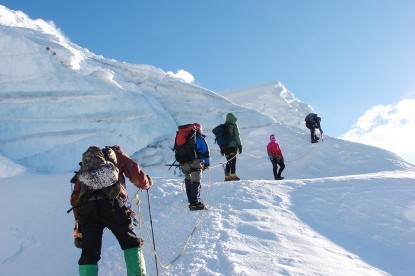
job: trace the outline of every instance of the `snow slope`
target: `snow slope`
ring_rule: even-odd
[[[203,182],[202,197],[209,209],[204,212],[189,212],[181,179],[155,177],[155,186],[149,191],[156,248],[159,259],[159,275],[398,275],[415,275],[413,260],[415,256],[415,176],[413,172],[386,172],[338,177],[289,180],[277,182],[266,180],[244,180],[237,182],[210,182],[207,171]],[[72,214],[67,214],[70,174],[58,175],[43,175],[35,174],[0,179],[1,194],[0,203],[2,226],[0,233],[3,239],[0,255],[0,275],[76,275],[80,250],[73,246],[71,232],[73,227]],[[112,233],[105,231],[102,259],[99,264],[101,275],[125,275],[122,251]],[[156,269],[152,250],[147,196],[146,192],[141,192],[140,197],[143,216],[148,232],[142,227],[142,236],[145,241],[144,252],[147,264],[148,275],[156,275]],[[131,184],[129,193],[132,198],[136,192]],[[5,196],[10,194],[19,195],[15,197]]]
[[[148,192],[140,191],[142,220],[145,224],[136,228],[145,241],[144,251],[149,275],[157,275],[149,230],[149,196],[150,200],[160,275],[415,275],[415,269],[411,262],[415,256],[415,167],[388,151],[326,136],[321,143],[309,144],[309,134],[301,125],[304,114],[312,109],[278,83],[264,86],[239,94],[246,102],[241,106],[216,93],[181,81],[150,65],[134,65],[107,59],[71,43],[52,25],[41,20],[32,20],[22,13],[0,6],[0,208],[2,247],[0,254],[0,275],[76,275],[80,250],[74,247],[72,238],[73,216],[65,212],[69,208],[70,180],[82,153],[90,145],[120,145],[155,179],[155,185]],[[181,173],[165,166],[174,160],[171,148],[177,125],[196,121],[202,123],[211,151],[211,168],[203,173],[202,199],[210,209],[203,212],[188,212]],[[237,115],[244,149],[237,162],[237,172],[242,182],[223,182],[222,158],[210,130],[224,120],[227,111]],[[122,252],[112,234],[106,230],[99,275],[125,275],[125,268]],[[275,182],[265,150],[270,133],[275,133],[283,151],[287,167],[283,174],[287,180]],[[250,107],[248,100],[257,99],[262,92],[269,107],[263,108],[255,103]],[[132,200],[137,191],[129,184],[129,195]]]
[[[223,96],[240,105],[259,111],[272,117],[282,124],[307,130],[304,123],[304,118],[310,113],[315,113],[311,106],[298,100],[281,82],[276,82],[274,83],[268,83],[246,88],[229,91],[222,93]]]

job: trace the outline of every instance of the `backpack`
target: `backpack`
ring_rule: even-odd
[[[318,114],[313,113],[309,113],[305,118],[306,126],[309,128],[313,126],[315,127],[319,127],[321,120],[321,118],[316,115]]]
[[[226,148],[229,143],[230,137],[227,130],[226,124],[220,124],[213,129],[212,132],[215,136],[215,143],[217,143],[220,148],[221,149],[222,149]]]
[[[115,199],[119,194],[121,190],[120,184],[118,180],[119,171],[116,165],[117,161],[115,153],[110,147],[105,147],[104,149],[94,146],[90,146],[82,155],[82,161],[80,164],[80,169],[77,173],[77,178],[81,188],[80,198],[79,196],[78,202],[86,195],[98,191],[102,191],[102,193],[110,199]]]
[[[195,159],[197,159],[196,142],[196,128],[194,124],[188,124],[184,125],[178,126],[178,131],[177,129],[175,140],[175,144],[173,149],[175,152],[175,159],[181,164],[193,161]]]
[[[305,118],[305,122],[313,122],[314,124],[316,117],[317,119],[317,114],[313,113],[308,114]]]

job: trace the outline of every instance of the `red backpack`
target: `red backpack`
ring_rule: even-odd
[[[177,161],[181,164],[185,163],[190,162],[197,158],[196,143],[196,134],[197,132],[195,124],[188,124],[179,126],[177,132],[176,131],[175,144],[173,149],[175,152],[175,157]]]

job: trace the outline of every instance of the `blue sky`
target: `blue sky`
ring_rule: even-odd
[[[337,137],[349,131],[365,112],[379,105],[396,105],[405,98],[415,98],[415,0],[365,0],[337,1],[307,0],[291,1],[269,0],[249,1],[243,0],[177,1],[99,0],[80,1],[24,0],[4,0],[0,3],[13,10],[21,10],[33,19],[39,18],[54,22],[71,41],[99,55],[130,63],[153,65],[167,71],[185,70],[193,75],[195,84],[219,93],[225,91],[279,80],[301,100],[310,104],[323,119],[323,128],[329,135]]]

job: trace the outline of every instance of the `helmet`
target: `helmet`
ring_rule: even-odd
[[[270,137],[271,142],[272,141],[276,141],[276,138],[274,134],[271,134]]]

